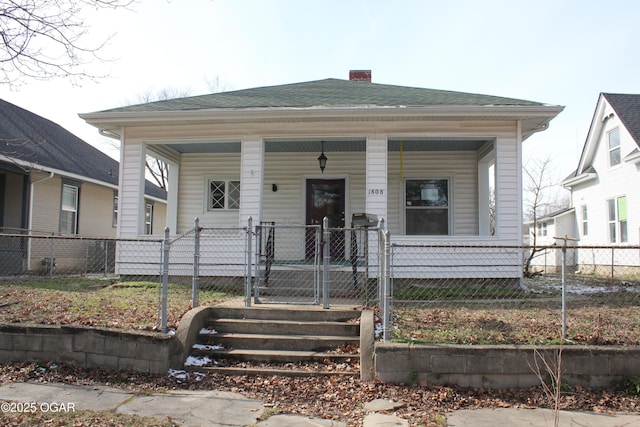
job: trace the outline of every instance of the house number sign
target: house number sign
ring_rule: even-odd
[[[384,195],[384,189],[376,188],[370,188],[368,191],[368,195],[371,196],[380,196]]]

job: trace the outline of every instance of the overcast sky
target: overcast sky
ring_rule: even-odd
[[[373,82],[503,96],[565,106],[565,110],[552,122],[549,130],[532,136],[524,144],[525,159],[552,156],[559,180],[574,170],[600,92],[640,93],[640,2],[634,0],[576,1],[548,0],[523,1],[473,0],[385,0],[138,0],[134,11],[104,11],[86,18],[94,38],[114,34],[103,55],[114,60],[92,64],[91,72],[110,75],[96,83],[87,80],[78,88],[65,81],[33,82],[14,89],[0,87],[1,98],[54,121],[94,145],[109,151],[96,129],[79,120],[78,115],[133,103],[144,93],[170,88],[186,91],[193,95],[211,92],[207,81],[219,79],[222,89],[231,90],[332,78],[348,79],[349,69],[371,69]]]

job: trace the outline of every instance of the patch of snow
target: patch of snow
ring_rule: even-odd
[[[191,347],[194,349],[203,350],[223,350],[224,348],[224,346],[218,345],[209,345],[199,344],[195,344]]]
[[[185,380],[188,378],[188,374],[186,371],[182,370],[177,370],[169,369],[168,373],[169,377],[175,378],[181,380]]]
[[[210,334],[208,335],[218,334],[218,332],[214,329],[202,328],[199,333],[202,334]]]
[[[199,357],[189,356],[183,365],[188,366],[205,366],[211,363],[212,361],[209,357],[205,356],[203,357]]]

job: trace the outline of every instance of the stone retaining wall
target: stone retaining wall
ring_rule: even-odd
[[[375,350],[375,368],[378,380],[385,382],[408,383],[454,384],[471,387],[500,388],[525,387],[540,384],[542,379],[548,381],[549,373],[544,361],[552,368],[556,370],[558,350],[562,348],[561,368],[564,382],[568,384],[596,387],[611,385],[626,378],[640,376],[640,347],[586,346],[571,346],[485,345],[428,345],[424,344],[377,343]]]
[[[148,332],[127,332],[112,329],[75,326],[12,324],[1,324],[0,329],[0,362],[15,361],[48,361],[88,368],[99,368],[150,373],[165,373],[169,370],[170,361],[176,350],[176,344],[174,338],[165,334]]]

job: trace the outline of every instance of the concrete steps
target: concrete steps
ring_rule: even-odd
[[[176,334],[185,345],[183,352],[189,356],[185,369],[214,372],[225,374],[280,375],[361,375],[362,310],[336,309],[324,310],[315,306],[289,306],[269,307],[259,306],[250,308],[212,307],[194,309],[183,318]],[[371,339],[366,336],[365,343],[373,342],[373,324],[365,328],[368,336],[370,329]],[[187,330],[186,321],[191,323]]]

